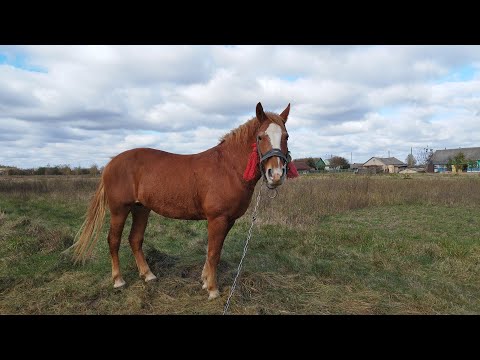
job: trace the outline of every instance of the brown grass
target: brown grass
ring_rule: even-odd
[[[61,176],[0,176],[0,194],[25,198],[41,195],[49,195],[53,199],[57,198],[75,200],[82,200],[89,199],[97,187],[100,177],[98,176],[71,176],[63,175]]]
[[[276,199],[269,199],[264,188],[257,222],[242,274],[230,307],[232,314],[480,314],[479,258],[478,229],[480,225],[480,176],[413,176],[409,179],[395,175],[362,176],[339,174],[306,176],[287,181],[279,190]],[[81,224],[90,199],[95,191],[99,178],[76,177],[0,178],[0,314],[221,314],[243,249],[252,209],[234,226],[225,242],[219,269],[220,298],[209,302],[200,281],[207,241],[205,222],[170,220],[153,214],[147,228],[144,246],[147,261],[159,279],[146,285],[140,278],[125,233],[120,251],[122,271],[128,287],[113,291],[105,227],[95,251],[95,257],[84,266],[76,266],[59,254],[70,245]]]
[[[480,176],[448,176],[423,174],[412,178],[406,178],[400,175],[381,175],[365,176],[349,174],[329,174],[324,175],[303,176],[288,181],[278,189],[277,203],[275,207],[269,205],[270,201],[262,201],[259,212],[262,214],[259,220],[263,224],[278,224],[306,228],[316,223],[324,217],[352,210],[380,206],[421,204],[426,205],[442,205],[447,206],[480,204]],[[272,194],[264,188],[264,196]]]

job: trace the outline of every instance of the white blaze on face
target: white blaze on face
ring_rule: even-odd
[[[282,134],[282,128],[278,125],[274,123],[272,123],[266,128],[265,132],[269,137],[272,148],[275,148],[280,149],[281,138]],[[272,168],[272,173],[280,175],[281,177],[283,172],[280,160],[277,156],[277,167]]]
[[[265,132],[269,137],[272,147],[272,148],[276,148],[280,149],[280,144],[281,140],[282,130],[280,126],[274,123],[271,123],[267,128]]]

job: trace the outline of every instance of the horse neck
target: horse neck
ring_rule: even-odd
[[[245,140],[246,141],[238,142],[226,141],[221,144],[223,152],[223,156],[227,164],[232,164],[232,168],[234,169],[238,176],[242,178],[251,154],[253,149],[252,144],[256,143],[256,133],[254,133]],[[250,182],[254,187],[258,180],[259,180],[262,174],[258,173],[255,179]]]

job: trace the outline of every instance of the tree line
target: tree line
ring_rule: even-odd
[[[333,156],[329,159],[329,167],[331,168],[348,169],[350,168],[350,164],[346,158],[338,156]],[[308,157],[310,158],[300,159],[295,159],[298,161],[303,161],[310,167],[315,169],[316,170],[324,170],[325,168],[326,167],[318,162],[320,158],[316,158]]]
[[[36,168],[30,168],[24,169],[16,167],[6,166],[0,165],[0,174],[7,175],[99,175],[103,171],[103,167],[99,167],[97,164],[93,164],[89,167],[72,167],[69,165],[60,165],[52,166],[48,165]]]

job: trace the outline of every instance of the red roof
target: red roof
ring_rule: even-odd
[[[307,165],[305,161],[295,160],[293,162],[296,167],[298,171],[308,171],[312,169],[311,167]]]

